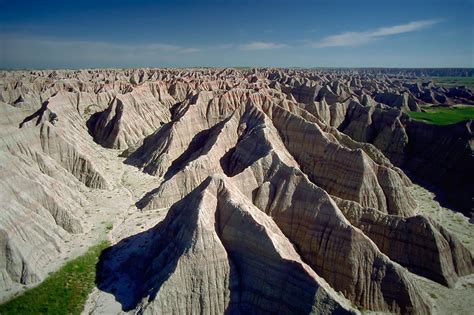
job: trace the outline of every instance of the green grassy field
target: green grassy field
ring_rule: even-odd
[[[474,119],[474,106],[457,106],[448,108],[442,107],[424,107],[422,112],[408,112],[408,115],[415,120],[419,120],[434,124],[441,125],[447,125],[456,123],[465,120]]]
[[[474,77],[427,77],[420,80],[425,82],[428,81],[433,81],[436,85],[445,87],[450,88],[448,87],[461,86],[465,86],[470,89],[474,89]]]
[[[110,245],[108,241],[105,241],[93,247],[92,247],[83,255],[69,262],[56,272],[52,274],[38,286],[29,290],[0,306],[0,314],[80,314],[84,306],[88,296],[95,284],[96,272],[96,265],[99,259],[101,252]]]

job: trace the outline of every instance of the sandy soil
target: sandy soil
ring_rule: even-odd
[[[105,150],[104,156],[111,163],[113,170],[110,175],[113,182],[117,184],[115,189],[122,195],[112,199],[113,207],[122,207],[121,215],[116,216],[113,221],[113,229],[108,232],[108,239],[114,244],[125,238],[147,230],[153,227],[164,219],[169,208],[159,209],[148,211],[141,211],[135,206],[135,202],[139,200],[144,194],[159,186],[161,179],[144,173],[139,170],[135,167],[122,163],[125,159],[118,156],[120,152],[113,150]],[[90,295],[84,309],[83,314],[124,314],[121,304],[117,302],[112,294],[101,291],[95,287],[93,291]],[[107,207],[111,205],[103,205]]]
[[[435,220],[438,223],[457,236],[458,238],[471,252],[474,256],[474,224],[470,223],[468,218],[458,212],[455,212],[447,208],[442,207],[435,199],[435,194],[424,188],[418,185],[414,184],[409,188],[411,193],[417,201],[420,213]]]
[[[433,306],[433,314],[438,314],[442,315],[449,314],[464,314],[469,315],[474,314],[474,273],[459,279],[454,288],[449,288],[422,277],[415,276],[421,287],[426,291]],[[434,200],[435,194],[418,185],[413,185],[410,189],[418,204],[419,211],[423,214],[433,219],[458,237],[458,238],[474,255],[474,224],[469,223],[469,219],[463,215],[441,206],[438,202]]]
[[[164,208],[155,210],[142,212],[137,210],[136,212],[130,214],[130,217],[111,232],[109,236],[113,244],[118,242],[123,239],[147,230],[151,228],[163,220],[168,212],[169,208]],[[116,301],[114,296],[110,293],[102,291],[97,288],[94,288],[93,292],[90,294],[85,306],[82,314],[119,314],[134,313],[132,312],[126,312],[122,311],[122,305]]]

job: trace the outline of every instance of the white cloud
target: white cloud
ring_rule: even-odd
[[[350,46],[355,46],[364,44],[387,36],[411,32],[426,28],[435,25],[441,21],[437,19],[430,20],[424,20],[414,21],[404,24],[379,28],[362,32],[346,32],[325,37],[320,42],[313,42],[309,45],[318,48],[327,47]]]
[[[193,53],[200,52],[203,50],[200,48],[191,47],[187,48],[183,48],[178,50],[179,53]]]
[[[287,45],[285,44],[269,42],[252,42],[250,43],[244,44],[240,46],[241,51],[242,50],[260,50],[273,49],[277,49],[287,47]]]
[[[230,49],[234,47],[234,44],[228,43],[223,43],[225,44],[220,44],[209,47],[212,49],[221,49],[225,50],[226,49]]]
[[[152,50],[171,51],[175,51],[181,49],[179,46],[167,44],[158,43],[154,43],[154,44],[143,45],[139,45],[139,47],[148,49]]]
[[[87,41],[21,36],[10,34],[0,34],[0,47],[1,51],[0,66],[6,67],[11,66],[17,66],[32,67],[43,64],[52,67],[62,67],[70,65],[74,67],[80,67],[122,64],[132,66],[136,65],[143,66],[149,64],[162,64],[175,63],[179,58],[178,54],[191,54],[201,51],[201,48],[180,46],[164,43],[127,44],[98,41]]]

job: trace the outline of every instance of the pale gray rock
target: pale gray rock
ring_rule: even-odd
[[[356,309],[405,314],[427,314],[434,311],[422,276],[440,283],[447,290],[458,290],[473,271],[472,253],[449,231],[420,213],[409,189],[411,182],[399,166],[421,166],[429,154],[461,162],[470,124],[450,129],[463,135],[460,141],[431,150],[434,137],[449,138],[445,132],[410,123],[403,111],[415,110],[426,101],[448,104],[456,100],[468,100],[473,96],[465,88],[443,89],[432,83],[411,83],[406,70],[368,69],[352,70],[262,69],[107,69],[0,72],[0,200],[5,207],[0,216],[0,287],[2,291],[39,282],[46,278],[47,266],[77,245],[84,236],[90,238],[99,233],[88,225],[101,226],[101,211],[118,213],[110,235],[114,244],[101,258],[94,298],[112,303],[111,308],[89,301],[87,312],[173,313],[281,313],[310,314],[357,313]]]

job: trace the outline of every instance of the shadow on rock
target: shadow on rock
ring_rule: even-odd
[[[24,125],[30,121],[36,118],[37,119],[35,125],[39,125],[40,124],[43,117],[43,116],[48,108],[48,106],[49,102],[47,101],[42,104],[41,108],[32,114],[28,116],[19,124],[19,128],[23,128]],[[51,112],[50,115],[49,120],[52,122],[56,120],[57,119],[57,115],[56,114]]]
[[[101,290],[113,294],[115,298],[122,306],[122,311],[129,311],[136,308],[142,299],[146,297],[153,300],[165,281],[171,276],[176,268],[179,259],[191,244],[192,233],[186,233],[186,227],[173,223],[173,218],[177,215],[177,211],[170,210],[165,220],[148,230],[122,240],[102,253],[96,270],[96,285]],[[197,220],[197,217],[189,217],[190,225]]]

